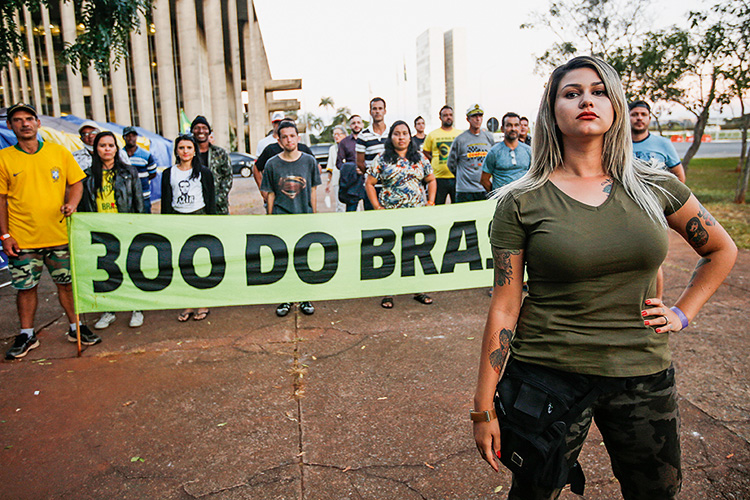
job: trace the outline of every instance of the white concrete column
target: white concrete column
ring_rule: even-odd
[[[103,83],[94,66],[91,62],[88,71],[88,75],[91,97],[91,104],[92,116],[95,121],[102,122],[108,122],[104,96],[104,90]]]
[[[222,21],[221,0],[203,0],[205,36],[208,54],[209,89],[212,114],[212,126],[215,143],[225,149],[229,149],[229,129],[227,91],[226,73],[224,53],[223,28]]]
[[[14,62],[10,62],[7,67],[7,71],[9,75],[10,83],[10,87],[12,100],[12,104],[18,103],[21,99],[20,98],[19,86],[16,68]]]
[[[127,59],[122,59],[116,69],[113,64],[110,64],[110,75],[112,95],[112,99],[115,116],[112,121],[124,126],[128,126],[132,124],[132,119],[130,113],[130,104],[126,64],[128,63]]]
[[[189,120],[204,112],[201,108],[201,98],[200,75],[197,26],[195,0],[176,0],[177,33],[178,37],[181,82],[183,90],[182,94],[184,109]]]
[[[61,115],[60,101],[58,85],[56,65],[52,35],[50,27],[49,10],[43,3],[40,6],[44,31],[46,54],[52,103],[52,115],[59,118]]]
[[[161,134],[171,140],[179,134],[179,122],[177,109],[176,88],[173,58],[171,15],[169,0],[154,0],[153,9],[153,18],[155,26],[155,41],[160,112],[161,110],[162,127]]]
[[[255,20],[256,15],[254,7],[253,0],[247,0],[248,16],[249,20],[243,31],[243,37],[245,45],[245,70],[246,88],[248,92],[248,112],[249,132],[251,148],[255,148],[259,140],[265,137],[266,133],[270,128],[270,116],[266,107],[265,84],[270,78],[270,72],[268,68],[262,37],[258,24]]]
[[[34,27],[31,14],[27,7],[24,5],[23,10],[27,39],[28,49],[28,53],[30,60],[30,67],[33,99],[33,103],[39,114],[43,113],[42,104],[42,97],[37,67],[36,49],[35,49],[33,29]],[[46,102],[46,91],[45,93],[45,104]]]
[[[10,107],[13,103],[12,96],[12,92],[8,76],[9,68],[5,67],[0,70],[0,82],[3,88],[3,104],[5,108]]]
[[[245,142],[244,109],[242,101],[242,89],[239,34],[237,12],[237,0],[228,0],[228,8],[227,12],[229,27],[229,44],[231,52],[230,56],[232,73],[232,92],[231,99],[234,111],[236,127],[237,151],[246,153]]]
[[[22,101],[27,104],[31,103],[30,102],[27,75],[26,71],[25,56],[24,52],[17,57],[18,65],[18,69],[20,78],[19,80],[20,84]],[[16,25],[20,27],[20,18],[16,12],[15,19]]]
[[[131,34],[131,53],[133,68],[134,83],[138,113],[138,125],[150,131],[156,131],[155,121],[153,93],[153,87],[151,77],[151,61],[149,50],[147,35],[149,27],[145,19],[139,10],[138,15],[140,23],[140,34],[134,31]],[[127,64],[127,59],[120,64]]]
[[[87,116],[84,98],[82,78],[81,74],[74,72],[71,66],[66,63],[65,67],[67,79],[70,104],[72,114],[81,118],[86,118]],[[76,34],[76,25],[74,5],[72,1],[60,0],[62,38],[65,45],[72,44],[75,42]]]

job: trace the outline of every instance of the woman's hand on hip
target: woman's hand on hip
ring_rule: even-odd
[[[645,325],[655,328],[656,333],[679,332],[682,328],[682,323],[678,315],[664,304],[662,300],[657,298],[650,298],[645,300],[646,309],[641,310]]]

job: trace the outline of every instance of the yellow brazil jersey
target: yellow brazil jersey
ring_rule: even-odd
[[[97,212],[102,213],[118,213],[114,192],[114,183],[115,173],[111,170],[104,170],[102,173],[102,186],[100,191],[96,195],[96,202]]]
[[[67,227],[61,209],[65,199],[66,187],[84,179],[85,175],[68,150],[57,144],[40,142],[40,146],[36,153],[28,154],[16,146],[8,147],[0,150],[0,195],[7,195],[8,207],[9,231],[21,249],[37,249],[68,244]]]
[[[447,166],[447,161],[452,144],[455,138],[464,131],[454,128],[449,131],[438,128],[427,135],[423,144],[423,149],[431,153],[432,157],[431,161],[434,173],[437,178],[453,178],[454,176]]]

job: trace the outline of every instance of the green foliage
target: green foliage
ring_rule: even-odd
[[[149,19],[152,0],[97,0],[93,1],[75,0],[65,0],[66,2],[74,1],[77,22],[84,25],[84,30],[76,39],[75,43],[66,47],[62,54],[64,61],[76,71],[82,72],[88,68],[89,63],[93,62],[98,74],[103,77],[108,74],[110,61],[117,67],[122,59],[128,56],[129,51],[128,46],[130,32],[140,30],[138,11]],[[0,44],[4,49],[0,54],[0,64],[5,65],[23,52],[25,45],[18,25],[15,21],[15,15],[22,17],[21,8],[25,5],[33,13],[38,11],[40,5],[49,5],[49,0],[1,0],[0,5]]]
[[[110,61],[114,67],[118,67],[121,60],[129,55],[128,43],[131,30],[140,33],[139,10],[144,17],[150,15],[152,0],[99,0],[93,1],[75,0],[77,14],[77,18],[84,26],[84,32],[77,37],[76,42],[63,50],[62,57],[75,68],[82,71],[92,61],[98,74],[102,77],[108,74]]]

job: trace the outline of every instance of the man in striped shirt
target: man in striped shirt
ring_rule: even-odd
[[[383,98],[375,97],[370,102],[370,115],[372,120],[370,125],[357,135],[356,152],[356,162],[359,173],[364,175],[366,171],[376,156],[384,151],[384,146],[387,139],[388,131],[384,118],[386,111],[386,104]],[[368,197],[364,196],[364,210],[373,210],[374,208],[369,201]],[[376,185],[376,191],[379,193],[381,186]]]
[[[151,199],[150,180],[156,176],[156,164],[152,155],[142,148],[137,145],[138,134],[135,127],[130,126],[123,129],[123,138],[125,142],[125,150],[130,160],[131,165],[137,169],[142,188],[144,205],[144,213],[151,213]]]

